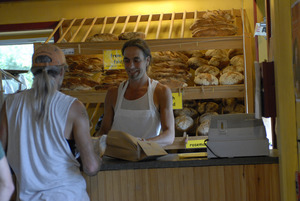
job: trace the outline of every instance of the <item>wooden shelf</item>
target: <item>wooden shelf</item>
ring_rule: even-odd
[[[239,49],[243,48],[243,36],[222,36],[218,37],[211,37],[193,38],[171,39],[164,39],[146,40],[152,52],[159,51],[164,51],[169,50],[173,51],[188,50],[225,49]],[[90,42],[58,43],[54,44],[63,49],[74,49],[74,55],[83,54],[81,55],[98,54],[102,54],[104,49],[105,50],[121,49],[123,44],[127,41],[105,41],[101,42]],[[35,48],[39,47],[42,43],[36,43]]]
[[[181,92],[183,95],[183,100],[204,99],[224,98],[239,97],[244,97],[245,95],[245,87],[242,83],[241,85],[229,85],[207,86],[200,86],[180,88],[176,89],[172,89],[173,93],[177,92]],[[62,92],[64,93],[77,98],[84,103],[104,103],[106,94],[106,91],[100,91],[92,90],[94,91],[89,90],[83,91],[85,90],[71,91],[66,90]]]

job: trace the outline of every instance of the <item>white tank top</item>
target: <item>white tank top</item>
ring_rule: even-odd
[[[20,200],[31,201],[85,201],[89,200],[86,190],[86,184],[79,169],[79,164],[73,155],[67,142],[64,136],[64,132],[68,114],[71,105],[76,99],[57,91],[50,103],[49,122],[41,125],[36,122],[31,120],[33,112],[29,97],[33,95],[32,90],[28,90],[20,93],[9,96],[6,100],[6,106],[8,126],[8,137],[7,158],[17,178],[17,190]]]
[[[153,80],[152,84],[148,78],[148,84],[147,95],[145,101],[149,102],[143,105],[149,105],[148,109],[141,109],[141,108],[137,110],[127,109],[121,107],[122,103],[124,100],[124,95],[126,90],[128,86],[128,80],[123,88],[124,82],[119,85],[118,91],[118,95],[115,109],[115,113],[113,123],[111,130],[119,130],[127,133],[133,136],[142,138],[146,139],[154,137],[159,135],[161,127],[160,115],[154,103],[153,98],[154,91],[158,82],[159,81]]]

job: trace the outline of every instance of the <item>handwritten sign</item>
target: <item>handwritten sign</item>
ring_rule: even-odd
[[[177,93],[172,93],[173,107],[173,109],[181,109],[183,108],[182,99],[182,93],[175,92]]]
[[[205,142],[204,144],[205,139],[200,139],[202,140],[188,140],[186,144],[186,148],[206,148]]]
[[[123,61],[123,57],[121,51],[122,50],[107,50],[103,51],[103,58],[104,70],[111,70],[124,69]]]

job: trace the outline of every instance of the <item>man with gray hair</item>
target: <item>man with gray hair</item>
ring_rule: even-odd
[[[7,158],[10,165],[16,176],[17,182],[17,195],[19,200],[30,201],[46,200],[65,201],[84,201],[89,200],[86,190],[86,184],[79,168],[80,164],[72,152],[67,140],[74,140],[77,148],[80,154],[84,172],[88,175],[95,175],[99,171],[101,164],[101,159],[94,151],[91,137],[89,131],[89,118],[83,104],[75,98],[59,92],[67,66],[65,57],[61,49],[54,45],[48,44],[44,44],[35,50],[32,60],[32,66],[31,70],[34,76],[34,80],[32,89],[14,94],[7,97],[1,111],[0,138],[7,153]]]

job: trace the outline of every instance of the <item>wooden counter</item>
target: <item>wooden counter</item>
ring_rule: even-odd
[[[157,161],[133,162],[129,162],[106,158],[104,158],[104,163],[101,170],[96,176],[92,177],[84,176],[87,182],[87,190],[92,201],[169,201],[237,201],[280,201],[279,182],[278,157],[253,157],[241,158],[176,160],[176,158],[167,156],[171,158]]]

